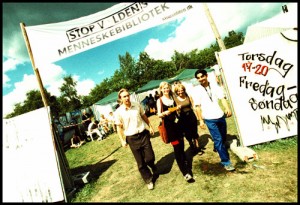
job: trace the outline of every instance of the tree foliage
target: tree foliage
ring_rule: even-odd
[[[17,103],[14,108],[14,111],[7,116],[6,117],[6,118],[10,118],[35,110],[45,106],[43,101],[39,90],[31,90],[26,93],[26,100],[22,103]],[[49,94],[45,88],[44,90],[47,100],[50,96],[50,92]]]

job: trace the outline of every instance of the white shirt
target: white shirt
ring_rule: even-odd
[[[123,103],[115,112],[115,124],[118,125],[123,125],[124,134],[127,136],[130,136],[135,134],[140,133],[146,129],[148,129],[148,126],[141,116],[145,114],[145,112],[143,108],[140,104],[135,102],[131,102],[131,106],[128,110]]]
[[[112,115],[109,114],[107,117],[108,121],[110,124],[114,124],[115,118],[114,114]]]
[[[193,90],[192,95],[194,102],[195,105],[201,105],[202,117],[205,119],[216,119],[221,118],[224,114],[224,112],[219,105],[219,99],[221,99],[225,97],[224,93],[222,89],[219,85],[210,82],[210,86],[207,86],[206,89],[201,85],[197,85]]]
[[[88,131],[91,132],[93,131],[91,130],[97,129],[97,126],[98,125],[94,124],[94,122],[91,122],[88,126]],[[93,126],[96,127],[96,128],[92,128]]]

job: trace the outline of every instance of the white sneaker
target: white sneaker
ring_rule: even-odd
[[[193,178],[192,177],[190,174],[186,174],[184,177],[186,181],[188,181]]]
[[[191,175],[190,174],[186,174],[184,177],[185,179],[188,183],[192,183],[195,182],[195,181]]]
[[[228,171],[234,171],[235,169],[232,164],[230,164],[223,167]]]
[[[153,190],[154,189],[154,185],[153,182],[151,182],[147,184],[147,186],[149,190]]]

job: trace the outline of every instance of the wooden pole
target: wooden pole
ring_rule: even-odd
[[[237,129],[238,135],[241,136],[240,131],[240,129],[235,116],[235,112],[227,84],[226,79],[224,75],[221,62],[219,58],[218,52],[215,52],[216,57],[218,64],[220,68],[220,72],[223,83],[223,85],[225,88],[226,93],[228,98],[227,98],[229,102],[233,115],[234,121]],[[210,24],[214,34],[216,38],[221,51],[226,50],[225,44],[224,43],[220,35],[212,17],[206,3],[202,3],[206,15]],[[242,143],[241,137],[239,137],[240,141],[243,147],[243,141]]]
[[[46,96],[45,93],[41,78],[39,73],[38,68],[36,68],[34,60],[31,49],[28,39],[28,37],[25,29],[25,25],[24,23],[20,23],[20,25],[23,35],[26,45],[29,55],[33,68],[35,75],[37,78],[38,83],[40,91],[44,105],[46,108],[48,105],[48,101]]]
[[[207,17],[212,29],[217,41],[219,46],[221,49],[222,50],[226,50],[226,48],[224,42],[223,42],[221,37],[216,26],[212,17],[210,14],[209,8],[208,8],[206,3],[202,3],[202,4],[204,8],[205,13]]]

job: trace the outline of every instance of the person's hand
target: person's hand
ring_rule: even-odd
[[[162,117],[169,115],[171,113],[168,109],[167,111],[165,111],[161,113]]]
[[[153,126],[148,126],[150,127],[150,131],[149,129],[151,135],[154,135],[154,131],[152,127]]]
[[[232,115],[232,113],[230,109],[226,109],[228,110],[225,110],[225,113],[226,117],[231,117]]]
[[[127,144],[126,140],[122,140],[122,147],[126,147],[127,145]]]
[[[199,122],[201,123],[199,125],[201,129],[205,129],[205,125],[204,120],[200,120]]]

